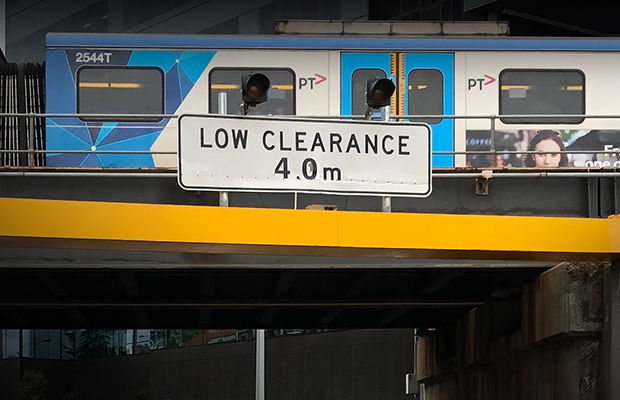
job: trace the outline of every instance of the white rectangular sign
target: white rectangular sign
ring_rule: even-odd
[[[425,197],[431,194],[431,130],[427,124],[398,122],[320,120],[314,119],[210,115],[182,115],[179,119],[179,186],[188,190],[295,192]]]

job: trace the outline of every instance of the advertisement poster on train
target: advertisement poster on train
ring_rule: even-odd
[[[528,167],[537,168],[620,168],[620,130],[558,130],[545,128],[536,130],[496,130],[495,135],[495,149],[498,153],[494,164],[490,154],[468,154],[466,159],[467,166],[475,168],[495,167],[500,168]],[[468,130],[466,138],[466,151],[477,152],[491,151],[491,130]],[[575,151],[586,151],[583,153],[575,153]],[[540,152],[540,154],[533,154],[528,152]],[[602,153],[593,153],[597,151]]]

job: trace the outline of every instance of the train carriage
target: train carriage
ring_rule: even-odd
[[[172,167],[176,166],[177,120],[170,116],[191,113],[240,113],[240,86],[242,77],[254,73],[263,73],[272,81],[267,101],[251,109],[250,114],[314,116],[363,116],[366,110],[365,99],[366,81],[375,78],[390,78],[397,88],[391,100],[390,112],[395,119],[425,122],[433,129],[432,167],[527,167],[529,145],[540,131],[553,131],[566,150],[579,150],[585,153],[564,155],[561,166],[619,168],[620,128],[619,108],[614,99],[620,91],[620,39],[530,39],[499,37],[477,38],[420,37],[416,38],[392,37],[212,36],[112,34],[52,34],[47,35],[46,70],[47,114],[46,132],[47,166],[134,167]],[[61,150],[86,150],[81,154],[53,153]],[[491,150],[499,151],[500,155],[480,154]]]

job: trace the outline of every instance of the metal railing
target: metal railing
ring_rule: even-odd
[[[172,119],[178,119],[180,115],[170,114],[63,114],[39,113],[0,113],[0,120],[5,121],[16,118],[27,119],[27,140],[7,144],[5,137],[5,124],[0,125],[0,154],[1,166],[14,166],[25,167],[44,166],[44,156],[68,154],[83,155],[176,155],[177,151],[131,150],[110,150],[100,149],[95,146],[90,149],[45,149],[36,143],[44,143],[39,137],[35,137],[35,127],[40,126],[44,118],[55,119],[53,127],[67,129],[102,128],[106,121],[121,121],[114,129],[164,128]],[[395,122],[404,121],[423,122],[427,120],[489,120],[489,150],[475,150],[432,151],[432,156],[490,156],[492,163],[489,168],[498,167],[495,163],[497,155],[506,156],[525,157],[532,154],[601,155],[616,156],[617,160],[606,169],[620,169],[620,148],[616,147],[609,149],[566,149],[554,151],[545,151],[521,149],[498,149],[496,137],[498,132],[525,130],[534,131],[534,128],[522,128],[536,124],[531,121],[540,120],[542,129],[555,129],[555,126],[574,126],[574,130],[579,130],[578,126],[583,124],[556,123],[552,124],[545,122],[554,119],[617,120],[613,125],[617,125],[618,135],[620,139],[620,115],[597,115],[575,114],[541,115],[389,115],[382,118]],[[365,120],[365,116],[355,115],[291,115],[279,116],[264,116],[264,118],[354,120]],[[522,119],[528,123],[503,125],[501,131],[496,124],[503,119],[517,120]],[[76,123],[75,118],[98,120],[80,123]],[[65,124],[56,124],[64,118],[73,119]],[[161,120],[158,122],[143,122],[144,118]],[[372,120],[379,120],[382,116],[375,114]],[[48,134],[52,125],[47,125],[48,132],[42,134]],[[26,163],[21,155],[27,155]],[[477,127],[476,131],[487,131]],[[594,166],[593,169],[598,170],[602,168]],[[555,175],[548,171],[547,176]],[[463,127],[463,134],[468,131]],[[112,169],[118,167],[103,167]],[[459,166],[460,170],[466,166]]]

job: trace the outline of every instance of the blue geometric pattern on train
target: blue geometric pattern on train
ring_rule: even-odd
[[[170,119],[164,119],[159,122],[127,122],[115,123],[85,122],[75,118],[47,118],[46,142],[48,150],[88,150],[149,151]],[[171,114],[175,112],[188,94],[215,54],[215,51],[175,51],[141,50],[131,52],[130,57],[113,57],[116,65],[160,67],[165,72],[165,113]],[[76,113],[75,82],[74,78],[77,65],[69,61],[75,59],[75,54],[68,51],[48,51],[48,113]],[[154,167],[152,155],[127,154],[58,154],[48,153],[47,166],[120,167]],[[74,87],[72,95],[65,92],[68,87]],[[121,63],[115,62],[122,59]]]
[[[215,53],[214,51],[166,51],[168,52],[143,50],[141,51],[134,51],[130,57],[127,65],[136,66],[158,66],[165,72],[166,98],[166,113],[174,113],[194,85],[213,57]]]
[[[60,121],[54,121],[48,117],[47,124],[47,150],[66,150],[89,151],[97,150],[106,151],[148,151],[156,138],[161,132],[163,125],[159,124],[155,126],[140,126],[136,124],[123,124],[119,126],[115,123],[107,123],[97,126],[85,123],[76,118],[64,118]],[[148,154],[82,154],[48,153],[47,166],[114,167],[154,167],[152,156]],[[122,129],[131,132],[123,138],[116,131]]]

